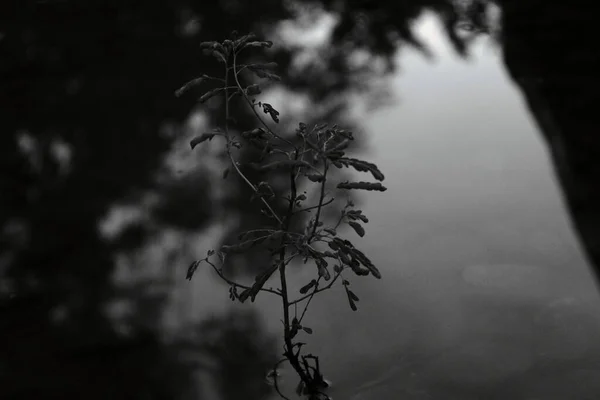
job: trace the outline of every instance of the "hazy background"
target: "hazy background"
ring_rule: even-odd
[[[468,59],[461,57],[438,18],[422,7],[446,9],[448,1],[415,2],[400,11],[398,48],[385,46],[375,25],[370,42],[354,31],[350,49],[368,44],[355,54],[329,39],[335,17],[289,12],[291,2],[263,1],[252,7],[236,2],[153,4],[143,9],[128,5],[91,9],[60,2],[3,10],[17,16],[0,35],[1,56],[12,62],[2,65],[3,104],[1,238],[5,248],[0,255],[2,310],[0,369],[0,397],[10,399],[40,398],[183,399],[231,400],[277,398],[262,378],[280,354],[280,304],[264,295],[253,304],[230,303],[227,288],[208,269],[199,269],[191,282],[184,280],[189,263],[248,227],[261,222],[238,179],[221,180],[224,165],[217,142],[190,151],[189,139],[217,124],[221,104],[196,105],[194,96],[175,100],[172,92],[190,78],[219,69],[197,51],[200,40],[223,40],[231,29],[254,30],[282,43],[264,57],[277,60],[289,86],[268,88],[262,96],[282,113],[282,125],[328,120],[353,129],[358,139],[357,157],[376,163],[386,176],[384,193],[368,193],[357,201],[370,220],[365,238],[352,240],[382,270],[383,280],[352,279],[352,287],[361,299],[358,312],[352,312],[340,287],[316,297],[305,320],[315,333],[306,339],[310,351],[320,356],[325,376],[333,382],[332,396],[337,399],[596,399],[600,391],[600,303],[582,253],[571,228],[542,138],[501,62],[499,45],[485,34],[470,42]],[[261,266],[259,255],[226,266],[245,280]],[[291,270],[293,286],[307,282],[314,270]],[[282,385],[290,394],[298,379],[288,370],[282,372]],[[241,124],[252,124],[249,115],[240,116]],[[67,28],[56,28],[63,17]],[[398,69],[386,70],[386,60]],[[414,38],[401,28],[411,27]]]

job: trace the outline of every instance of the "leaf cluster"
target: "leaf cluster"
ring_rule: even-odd
[[[297,393],[312,399],[330,398],[324,392],[328,384],[320,370],[318,356],[301,352],[305,343],[295,341],[299,334],[312,334],[313,330],[303,323],[309,305],[315,295],[329,289],[340,279],[345,290],[350,308],[356,312],[359,298],[349,287],[350,283],[345,275],[349,273],[359,277],[371,275],[380,280],[381,274],[369,258],[348,239],[337,233],[341,224],[347,224],[360,238],[366,234],[364,226],[370,220],[349,201],[341,211],[336,224],[326,224],[323,217],[323,209],[332,205],[335,199],[327,190],[327,182],[332,168],[352,168],[358,172],[369,173],[377,182],[339,182],[336,187],[343,190],[385,191],[383,174],[375,164],[347,156],[346,151],[354,140],[352,132],[324,123],[309,126],[301,121],[295,132],[295,142],[277,132],[273,124],[278,125],[280,113],[270,104],[256,98],[261,92],[261,84],[242,85],[241,75],[249,73],[262,80],[279,81],[279,76],[275,74],[277,63],[239,63],[238,59],[242,51],[249,48],[270,48],[273,42],[258,40],[252,33],[238,38],[236,33],[231,38],[220,42],[204,42],[200,46],[203,51],[224,64],[223,77],[201,76],[188,82],[175,92],[178,97],[208,81],[221,83],[219,87],[208,90],[197,99],[202,103],[214,97],[223,96],[225,103],[225,126],[196,137],[189,142],[192,149],[217,137],[221,140],[230,165],[223,173],[223,179],[233,170],[252,191],[251,200],[259,200],[257,211],[269,217],[269,224],[239,233],[237,242],[222,245],[218,250],[209,250],[205,258],[195,261],[189,266],[186,277],[189,281],[202,263],[208,264],[229,286],[229,296],[232,301],[254,301],[262,293],[278,296],[282,302],[283,316],[284,361],[289,362],[300,378]],[[248,286],[230,279],[223,273],[222,267],[228,255],[244,253],[256,248],[269,255],[269,262]],[[253,112],[258,126],[237,134],[229,127],[229,103],[235,99],[243,100]],[[276,170],[289,176],[289,190],[285,196],[278,196],[267,180],[252,182],[242,171],[242,165],[268,176]],[[295,260],[314,266],[315,276],[295,293],[288,287],[287,268]],[[232,148],[240,149],[246,146],[260,150],[260,158],[243,165],[233,156]],[[310,215],[301,233],[290,230],[292,220],[306,214]],[[299,193],[300,185],[312,186],[317,196],[311,203],[305,192]],[[286,212],[280,215],[276,211],[275,202],[283,199],[287,203]],[[286,398],[277,386],[277,373],[272,373],[273,385],[282,398]],[[271,120],[265,120],[262,115],[268,115]]]

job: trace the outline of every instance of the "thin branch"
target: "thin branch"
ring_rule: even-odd
[[[236,70],[236,63],[237,53],[234,53],[233,58],[233,63],[234,77],[236,81],[238,87],[246,101],[252,110],[256,117],[267,130],[270,133],[276,138],[288,144],[293,148],[297,150],[297,147],[293,143],[277,134],[270,128],[258,113],[255,108],[254,105],[245,92],[242,87],[239,81],[238,76],[239,71]]]
[[[290,305],[287,286],[285,256],[286,254],[285,237],[282,237],[280,252],[280,261],[279,270],[280,276],[284,323],[284,336],[285,350],[284,354],[288,359],[290,363],[305,384],[310,385],[311,379],[303,369],[298,359],[298,355],[293,353],[294,345],[292,341],[292,330],[290,322]],[[290,229],[297,192],[294,175],[294,169],[290,170],[291,199],[288,208],[284,229],[286,232]],[[299,155],[297,150],[295,156],[296,161]]]
[[[273,369],[274,374],[273,375],[273,379],[274,387],[279,396],[285,400],[291,400],[283,394],[280,389],[277,381],[278,377],[277,373],[277,369],[282,362],[289,361],[287,360],[289,359],[285,358],[276,363]]]
[[[225,111],[226,115],[225,122],[225,133],[227,140],[227,153],[232,164],[237,173],[252,189],[254,193],[258,193],[258,189],[254,185],[253,183],[249,181],[247,177],[242,173],[232,155],[231,150],[231,141],[228,128],[229,116],[228,76],[229,75],[227,66],[225,66]],[[260,197],[263,203],[271,213],[272,216],[277,220],[280,225],[282,225],[282,221],[269,204],[263,197]],[[238,87],[246,98],[246,96],[238,82]],[[234,68],[235,66],[235,55],[234,57]],[[237,76],[235,76],[236,80],[237,83]]]
[[[337,223],[333,229],[336,230],[338,228],[345,216],[345,212],[343,211],[341,214],[341,215]]]
[[[316,294],[324,291],[330,289],[337,279],[338,279],[342,272],[343,268],[342,268],[333,278],[328,285],[321,288],[312,293],[303,296],[297,299],[290,302],[290,306],[300,302]]]
[[[274,229],[263,228],[259,228],[259,229],[248,230],[243,233],[244,234],[249,234],[259,232],[268,232],[270,235],[278,231]]]
[[[335,199],[333,197],[326,202],[313,206],[308,207],[303,209],[299,209],[295,211],[295,213],[299,213],[308,211],[316,208],[323,207],[332,203]]]
[[[314,223],[312,232],[307,241],[308,242],[310,243],[315,234],[316,230],[318,227],[319,220],[322,208],[323,201],[325,196],[325,189],[326,179],[324,178],[321,185],[321,190],[320,195],[319,202],[318,202],[320,206],[317,208],[317,212]],[[328,164],[326,159],[324,159],[324,167],[323,176],[325,177],[327,176],[328,168]]]
[[[222,279],[227,283],[233,286],[244,289],[251,289],[251,286],[247,286],[236,282],[231,280],[223,275],[222,271],[217,268],[214,264],[207,259],[205,261],[212,267],[219,276]],[[277,295],[281,297],[281,293],[275,290],[266,288],[261,288],[260,291],[268,292]]]
[[[315,287],[311,295],[308,299],[307,303],[306,303],[303,311],[299,319],[299,323],[301,323],[307,310],[310,303],[312,299],[317,292],[318,286],[322,276],[319,276],[315,285]],[[294,303],[295,306],[298,303]]]

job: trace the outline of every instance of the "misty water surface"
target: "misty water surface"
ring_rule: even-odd
[[[419,29],[436,56],[432,61],[415,51],[403,50],[398,74],[389,80],[396,103],[374,112],[358,105],[368,148],[360,156],[376,163],[386,175],[386,193],[369,193],[364,199],[363,210],[370,220],[365,238],[353,241],[381,268],[384,279],[353,279],[353,288],[361,299],[358,312],[351,311],[341,290],[332,290],[316,298],[305,322],[316,334],[306,338],[312,351],[320,356],[335,399],[567,399],[591,399],[600,394],[600,306],[583,256],[569,223],[542,139],[518,92],[505,73],[498,50],[484,37],[474,46],[471,60],[462,60],[452,52],[433,18],[425,17]],[[225,286],[200,273],[186,290],[194,305],[193,314],[198,317],[230,307]],[[272,333],[280,333],[280,304],[265,296],[254,304]],[[284,389],[291,391],[298,379],[289,371],[283,371]],[[294,275],[296,285],[307,281],[313,270]]]

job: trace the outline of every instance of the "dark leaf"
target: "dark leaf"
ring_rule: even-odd
[[[370,172],[376,180],[380,181],[384,181],[384,176],[382,172],[378,168],[375,164],[360,160],[352,158],[338,158],[337,161],[347,167],[351,167],[360,172]]]
[[[175,92],[175,96],[178,97],[182,96],[183,94],[195,86],[203,82],[206,78],[207,77],[203,76],[192,80],[188,82],[180,88]]]
[[[317,284],[317,281],[313,279],[313,280],[304,286],[299,290],[301,294],[305,294],[313,287]]]
[[[214,89],[206,93],[202,96],[199,98],[199,102],[202,103],[213,97],[220,92],[224,90],[221,88],[216,88],[218,89]]]
[[[320,265],[319,264],[318,269],[319,276],[323,277],[328,282],[331,277],[329,272],[326,267]]]
[[[380,272],[373,264],[369,263],[368,265],[365,265],[369,270],[374,277],[378,279],[382,279],[380,278],[382,277]]]
[[[269,198],[274,196],[274,192],[268,182],[264,181],[261,181],[257,186],[257,191],[258,191],[257,195],[261,197],[265,197]]]
[[[277,67],[277,63],[269,63],[267,64],[253,64],[248,66],[248,70],[249,69],[253,72],[260,78],[264,78],[275,81],[280,81],[281,77],[267,70]]]
[[[215,41],[204,41],[206,42],[201,42],[199,46],[201,49],[214,48],[214,46],[220,45],[219,44],[219,43]]]
[[[355,231],[360,237],[364,237],[365,233],[365,231],[363,227],[360,224],[353,221],[348,222],[348,223]]]
[[[226,58],[226,53],[225,51],[215,50],[210,54],[213,56],[219,61],[224,62],[222,63],[227,63]]]
[[[323,182],[324,178],[324,176],[323,175],[313,174],[306,174],[306,176],[310,181],[315,182]]]
[[[343,263],[347,265],[350,265],[351,263],[351,261],[347,254],[343,251],[340,250],[338,253],[338,255],[342,262]]]
[[[362,222],[367,223],[369,222],[368,218],[366,216],[362,215],[362,210],[350,210],[346,212],[346,216],[350,219],[355,220],[360,219]]]
[[[212,140],[212,139],[215,135],[219,135],[216,133],[203,133],[203,134],[191,140],[190,143],[191,148],[193,149],[199,144],[207,140]]]
[[[191,281],[192,278],[195,272],[200,264],[200,261],[195,261],[191,263],[191,264],[188,268],[187,274],[186,275],[186,279]]]
[[[272,46],[272,42],[260,41],[251,41],[253,42],[249,42],[244,45],[243,48],[250,47],[270,47]]]
[[[270,114],[270,115],[274,122],[279,123],[279,112],[270,105],[271,104],[266,103],[262,103],[263,111],[266,115],[266,113]]]
[[[251,33],[245,35],[238,39],[234,41],[234,49],[243,48],[246,43],[257,38],[255,34]]]
[[[264,285],[274,272],[278,269],[277,265],[273,265],[260,275],[256,277],[255,282],[252,287],[250,295],[251,297],[251,301],[254,302],[255,298]]]
[[[332,235],[332,236],[336,236],[337,234],[336,230],[331,228],[324,228],[323,230],[328,233]]]
[[[283,160],[279,161],[275,161],[271,163],[260,166],[258,169],[262,171],[284,168],[303,167],[310,166],[310,164],[305,161],[301,160]]]
[[[351,131],[347,131],[342,129],[337,130],[337,132],[340,136],[341,136],[350,140],[354,140],[353,134]]]
[[[327,156],[333,163],[334,159],[337,163],[338,165],[341,161],[339,160],[346,154],[342,151],[335,150],[337,151],[333,151],[327,152]],[[344,164],[339,164],[342,165]]]
[[[264,129],[262,128],[256,128],[254,129],[242,132],[242,137],[248,139],[254,139],[252,138],[261,139],[266,138],[266,133]]]
[[[338,168],[342,168],[343,166],[344,165],[337,160],[338,159],[332,158],[331,157],[329,158],[333,165],[337,167]]]
[[[220,249],[222,253],[226,254],[233,253],[235,254],[244,252],[251,248],[254,242],[254,241],[250,240],[234,245],[223,245]]]
[[[297,335],[298,331],[298,325],[292,325],[292,327],[290,329],[290,338],[292,339]]]
[[[348,295],[348,298],[350,306],[352,310],[353,311],[357,311],[357,307],[353,299]]]
[[[262,236],[271,232],[267,229],[257,229],[255,230],[254,230],[243,232],[238,235],[238,239],[241,240],[245,240],[251,236],[256,234],[260,234]]]
[[[276,69],[278,66],[279,65],[275,62],[267,62],[269,63],[259,64],[252,64],[248,67],[250,68],[257,69],[271,69],[269,70]]]
[[[353,272],[359,276],[365,276],[369,274],[369,270],[361,267],[361,266],[360,262],[355,259],[352,259],[350,263],[347,263],[353,271]]]
[[[328,125],[327,123],[323,122],[324,123],[320,123],[316,125],[315,124],[314,131],[319,131],[327,127]]]
[[[371,272],[377,279],[381,279],[381,274],[379,271],[363,252],[357,249],[353,248],[352,251],[352,255]]]
[[[261,92],[260,86],[257,84],[251,84],[253,85],[249,85],[246,89],[246,94],[250,96],[260,94]]]
[[[373,190],[382,192],[387,190],[387,188],[383,186],[378,182],[376,183],[364,182],[343,182],[338,184],[336,188],[343,189],[359,189],[363,190],[374,191]]]
[[[245,302],[249,296],[251,292],[251,288],[247,288],[249,289],[246,289],[239,294],[238,298],[241,303]]]
[[[312,334],[313,332],[313,330],[311,328],[307,327],[303,327],[302,329],[308,334]]]

